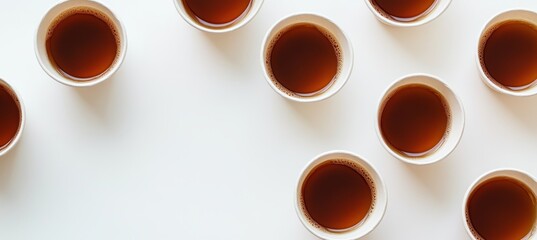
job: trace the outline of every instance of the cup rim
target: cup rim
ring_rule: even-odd
[[[0,157],[4,155],[14,148],[17,144],[19,141],[22,135],[23,131],[25,127],[26,117],[25,106],[21,97],[21,96],[17,90],[10,84],[2,78],[0,78],[0,84],[5,86],[9,88],[9,89],[12,93],[13,97],[15,97],[18,103],[20,111],[21,116],[20,117],[20,125],[15,135],[12,139],[8,144],[8,145],[1,149],[0,150]]]
[[[473,240],[478,240],[474,235],[471,230],[468,223],[466,213],[466,206],[470,195],[475,188],[486,178],[490,175],[497,173],[507,172],[508,173],[517,173],[525,176],[532,180],[531,184],[537,185],[537,179],[532,175],[526,171],[514,168],[495,168],[497,169],[490,170],[482,174],[478,177],[470,184],[465,193],[464,198],[462,202],[462,220],[466,231],[468,235]],[[518,178],[502,174],[502,176],[507,176],[519,180]],[[534,193],[537,197],[537,192],[534,191]],[[526,184],[528,183],[523,182]]]
[[[491,89],[497,92],[508,95],[518,97],[528,97],[532,96],[537,95],[537,86],[533,86],[529,88],[524,89],[520,91],[512,90],[502,87],[487,75],[484,68],[481,63],[480,48],[482,40],[483,35],[488,31],[495,19],[505,14],[516,12],[523,12],[532,14],[537,16],[537,12],[529,9],[523,8],[512,8],[500,12],[489,18],[482,27],[478,37],[476,49],[475,53],[478,70],[482,81]],[[532,23],[537,26],[537,22]],[[531,88],[534,91],[530,91]],[[510,18],[513,19],[518,19],[516,18]]]
[[[41,17],[38,25],[34,32],[34,52],[41,67],[49,77],[64,85],[72,87],[91,87],[109,79],[118,71],[123,64],[127,51],[128,42],[125,27],[114,11],[110,8],[99,1],[95,0],[62,0],[50,7],[45,14]],[[59,77],[55,74],[57,70],[49,69],[44,62],[49,56],[40,56],[40,43],[38,40],[40,29],[45,27],[49,29],[50,25],[42,27],[44,19],[51,14],[51,11],[55,8],[63,4],[66,4],[70,2],[89,2],[97,5],[110,12],[110,14],[106,13],[99,9],[95,9],[109,17],[113,24],[117,27],[121,40],[119,47],[120,54],[116,57],[115,61],[107,70],[97,77],[89,80],[78,81],[70,79],[66,77]],[[69,9],[65,9],[60,12],[64,12]]]
[[[172,0],[179,14],[182,18],[184,20],[191,26],[201,31],[212,33],[225,33],[234,31],[242,27],[248,23],[257,15],[259,11],[263,6],[264,0],[252,0],[252,3],[259,2],[259,5],[255,9],[253,8],[236,24],[232,24],[231,26],[222,28],[210,28],[197,23],[193,21],[186,11],[185,12],[184,7],[180,1],[182,0]]]
[[[398,27],[415,27],[424,25],[434,20],[440,16],[448,9],[451,4],[452,0],[438,0],[441,1],[447,1],[447,4],[441,9],[435,10],[438,12],[437,16],[424,19],[420,21],[415,21],[403,22],[394,20],[386,17],[379,13],[376,8],[375,8],[371,2],[371,0],[365,0],[366,4],[370,10],[375,16],[381,22],[387,25]]]
[[[387,209],[388,199],[388,194],[385,182],[379,171],[367,160],[361,156],[352,152],[344,150],[331,150],[319,154],[306,163],[299,173],[295,186],[293,200],[295,211],[301,223],[310,233],[319,238],[331,240],[355,240],[366,236],[376,229],[384,217]],[[383,201],[379,201],[378,207],[376,208],[380,215],[380,217],[377,221],[373,223],[371,229],[370,229],[359,236],[349,236],[348,238],[340,237],[325,238],[328,236],[320,235],[312,225],[305,219],[301,215],[303,212],[299,203],[298,194],[301,190],[302,185],[300,184],[302,180],[306,178],[309,173],[308,168],[315,164],[316,166],[322,163],[314,163],[324,157],[336,154],[346,155],[350,161],[356,162],[360,165],[371,169],[378,179],[378,182],[375,182],[375,187],[384,197]],[[343,233],[348,233],[356,230],[360,228],[359,226],[358,228],[344,232]],[[336,235],[341,233],[327,233]],[[360,159],[359,163],[356,159]]]
[[[281,96],[288,100],[303,103],[310,103],[323,101],[335,95],[346,85],[352,74],[354,66],[354,54],[352,42],[340,26],[329,18],[321,14],[310,12],[297,12],[299,13],[294,13],[281,18],[272,25],[266,33],[263,39],[260,56],[261,64],[266,81],[273,90]],[[345,54],[345,60],[349,66],[348,71],[340,72],[340,74],[344,74],[335,79],[340,82],[340,86],[337,87],[329,94],[322,93],[318,95],[306,97],[299,97],[288,95],[277,87],[274,83],[268,72],[265,62],[265,51],[270,40],[270,36],[279,24],[288,19],[300,17],[303,16],[309,16],[314,18],[318,18],[331,24],[340,32],[343,37],[343,41],[348,45],[348,56]],[[308,22],[317,26],[319,24]],[[291,24],[285,26],[291,26]],[[336,40],[340,41],[342,40],[338,39]],[[329,89],[335,86],[333,85]]]
[[[465,126],[465,112],[464,107],[460,98],[447,83],[443,81],[438,77],[434,75],[425,73],[412,73],[399,78],[389,85],[383,92],[378,103],[375,125],[376,134],[384,149],[397,159],[405,163],[421,166],[433,164],[438,162],[448,157],[458,146],[464,134]],[[382,134],[380,127],[380,115],[382,112],[384,101],[389,94],[396,89],[395,86],[404,80],[415,77],[424,77],[445,87],[451,94],[455,100],[460,112],[460,117],[458,118],[461,124],[460,135],[458,132],[453,147],[446,150],[444,154],[433,157],[429,156],[429,161],[424,158],[412,160],[394,151],[387,143]],[[451,108],[455,105],[448,103]],[[445,99],[445,94],[441,93],[443,96]]]

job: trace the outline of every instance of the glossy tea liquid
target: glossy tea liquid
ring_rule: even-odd
[[[496,177],[485,182],[476,187],[471,194],[468,200],[466,208],[467,214],[467,219],[475,235],[488,240],[522,239],[530,233],[535,226],[536,216],[536,200],[534,195],[528,187],[523,183],[515,179],[506,177]]]
[[[225,27],[234,23],[246,15],[250,7],[252,0],[182,0],[185,7],[189,15],[199,23],[208,27],[217,28]]]
[[[117,32],[110,21],[100,13],[94,10],[83,8],[70,10],[58,18],[55,23],[51,26],[46,44],[47,52],[58,71],[67,77],[77,80],[88,80],[97,77],[107,71],[112,65],[118,55],[118,49],[119,42]]]
[[[437,149],[441,144],[447,132],[450,117],[446,102],[443,96],[433,88],[420,84],[411,84],[396,89],[385,101],[380,118],[380,128],[383,137],[390,146],[395,150],[410,157],[417,157],[425,155]]]
[[[21,123],[21,110],[17,100],[15,98],[11,91],[7,87],[0,85],[0,149],[6,147],[15,137],[20,127]]]
[[[340,49],[334,37],[325,30],[315,25],[307,23],[301,23],[289,27],[280,32],[273,41],[269,49],[269,55],[266,61],[267,66],[273,78],[279,85],[283,86],[285,92],[291,92],[298,95],[307,96],[322,92],[329,86],[338,74],[341,57]]]
[[[530,23],[522,21],[506,21],[492,28],[486,35],[481,43],[480,56],[481,63],[487,74],[492,79],[501,85],[512,90],[521,90],[533,85],[537,79],[537,27]]]
[[[428,13],[433,9],[436,4],[436,0],[371,0],[372,4],[376,7],[378,11],[387,17],[399,21],[411,21],[416,19]]]
[[[322,164],[313,169],[304,182],[302,188],[302,196],[303,206],[311,219],[318,224],[328,230],[344,230],[355,226],[366,218],[372,207],[374,196],[371,180],[363,170],[357,168],[343,160],[339,160]]]

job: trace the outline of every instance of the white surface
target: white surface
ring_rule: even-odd
[[[300,171],[308,161],[324,151],[336,149],[350,150],[368,159],[379,171],[386,183],[389,199],[385,218],[367,239],[468,239],[459,213],[464,194],[471,183],[484,172],[500,167],[519,168],[537,176],[537,98],[517,98],[501,95],[487,88],[479,78],[474,52],[480,30],[491,17],[507,8],[522,7],[537,10],[537,2],[526,0],[457,0],[436,20],[419,28],[402,29],[385,26],[378,22],[362,0],[350,1],[303,0],[291,1],[266,1],[256,18],[239,31],[220,35],[207,34],[193,28],[180,17],[171,0],[103,0],[125,24],[129,40],[129,49],[123,66],[112,79],[90,89],[75,89],[61,85],[46,75],[37,62],[33,49],[34,33],[41,17],[57,1],[51,0],[16,1],[0,0],[0,76],[14,86],[22,96],[27,110],[26,129],[17,147],[0,159],[0,239],[315,239],[301,224],[293,208],[294,185]],[[269,27],[282,17],[300,11],[317,12],[333,19],[349,36],[355,50],[355,63],[353,73],[347,85],[334,97],[320,103],[302,104],[287,101],[273,91],[263,78],[259,55],[262,39]],[[461,98],[466,111],[466,129],[460,145],[447,159],[430,166],[411,166],[397,160],[384,150],[375,134],[374,125],[377,102],[385,88],[399,77],[414,72],[432,73],[445,80]]]

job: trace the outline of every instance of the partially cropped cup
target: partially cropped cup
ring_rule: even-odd
[[[95,85],[108,79],[119,69],[125,57],[127,48],[127,39],[125,30],[121,22],[109,8],[98,2],[90,0],[67,0],[56,5],[49,10],[42,19],[36,33],[35,42],[35,50],[38,61],[45,72],[56,81],[69,86],[78,87],[86,87]]]
[[[537,94],[537,13],[529,10],[517,9],[503,12],[493,17],[482,29],[479,40],[477,50],[477,60],[479,72],[484,83],[492,89],[501,93],[513,96],[531,96]]]
[[[177,10],[181,16],[187,23],[196,28],[203,31],[213,33],[221,33],[233,31],[243,26],[253,19],[263,4],[263,0],[206,0],[202,1],[198,0],[173,0]]]
[[[462,207],[462,216],[464,220],[465,228],[472,240],[493,239],[521,239],[528,240],[537,238],[536,232],[537,226],[536,220],[537,212],[536,204],[537,202],[537,180],[528,173],[515,169],[498,169],[489,172],[478,178],[468,189],[465,195]]]
[[[353,52],[351,44],[344,32],[332,21],[320,15],[309,13],[301,13],[286,17],[275,24],[267,33],[262,44],[261,61],[265,77],[269,85],[280,95],[287,99],[298,102],[314,102],[326,99],[334,95],[345,85],[351,74],[353,63]]]
[[[362,238],[375,229],[384,216],[387,204],[387,192],[383,181],[377,170],[365,159],[353,153],[345,151],[330,151],[315,157],[302,171],[297,182],[294,205],[298,216],[303,225],[313,234],[321,239],[332,240],[348,240]]]
[[[365,0],[366,4],[379,21],[388,25],[400,27],[410,27],[423,25],[437,18],[447,9],[451,2],[451,0],[413,0],[409,1],[391,0]]]
[[[377,115],[376,128],[379,139],[383,146],[391,155],[404,162],[417,165],[432,164],[445,158],[456,148],[463,134],[465,119],[462,103],[448,85],[435,76],[426,74],[413,74],[404,77],[389,86],[380,100]]]
[[[14,147],[21,137],[25,123],[25,109],[20,95],[4,80],[0,79],[0,156],[4,155]]]

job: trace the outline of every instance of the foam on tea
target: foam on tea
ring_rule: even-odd
[[[12,91],[7,87],[0,84],[0,149],[2,149],[9,145],[15,137],[21,126],[22,117],[20,105],[17,99]]]
[[[334,159],[315,167],[304,180],[301,191],[301,206],[313,225],[325,230],[338,232],[347,230],[359,226],[367,217],[374,207],[375,197],[375,188],[372,180],[369,174],[361,167],[350,161],[342,159]]]
[[[372,4],[380,14],[381,13],[384,17],[389,18],[403,22],[413,21],[429,13],[435,7],[438,0],[407,0],[403,1],[399,0],[370,0]]]
[[[49,29],[46,42],[46,47],[49,58],[57,70],[63,75],[74,80],[89,80],[97,77],[103,74],[112,66],[119,55],[119,50],[120,40],[116,28],[110,19],[102,13],[94,9],[82,7],[78,7],[66,11],[56,18]]]
[[[513,178],[507,177],[495,177],[480,184],[472,191],[467,202],[466,209],[466,217],[473,235],[479,239],[495,240],[514,239],[526,239],[534,230],[536,219],[536,198],[532,191],[523,183]]]
[[[278,33],[272,39],[265,57],[265,63],[271,79],[278,88],[289,95],[294,96],[312,96],[323,92],[329,88],[338,75],[342,64],[342,54],[338,43],[335,38],[325,29],[319,26],[308,23],[298,23],[285,28]]]
[[[400,153],[409,157],[421,157],[433,152],[440,147],[449,131],[450,119],[450,112],[446,101],[442,95],[436,90],[428,86],[421,84],[410,84],[395,89],[387,98],[383,104],[380,119],[380,129],[383,137],[391,148]]]
[[[252,0],[182,0],[183,3],[188,14],[199,23],[207,27],[214,28],[220,28],[229,26],[241,19],[247,14],[251,6]]]
[[[497,24],[489,29],[483,36],[480,43],[479,52],[480,62],[487,76],[501,86],[511,90],[522,90],[535,85],[537,78],[537,26],[528,22],[516,20],[509,20]]]

